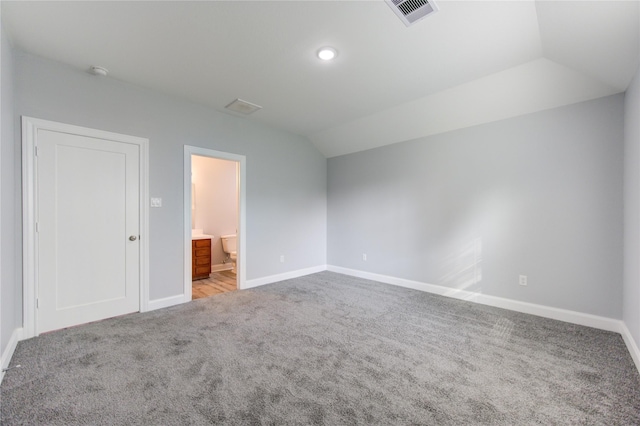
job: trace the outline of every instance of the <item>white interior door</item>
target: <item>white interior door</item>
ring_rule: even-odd
[[[36,298],[36,329],[39,333],[138,311],[140,294],[140,149],[138,145],[39,128],[36,139]]]

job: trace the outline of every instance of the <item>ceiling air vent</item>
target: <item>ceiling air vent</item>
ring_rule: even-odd
[[[225,107],[230,110],[236,112],[246,115],[248,115],[257,111],[262,108],[261,106],[245,101],[241,99],[236,99]]]
[[[398,16],[407,27],[412,25],[422,19],[438,11],[438,7],[433,0],[384,0]]]

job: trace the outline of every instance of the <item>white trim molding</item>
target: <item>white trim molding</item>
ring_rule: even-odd
[[[147,311],[151,311],[168,307],[184,303],[184,298],[183,293],[175,296],[171,296],[159,299],[151,300],[148,302]]]
[[[5,374],[5,370],[9,365],[16,348],[19,341],[23,340],[23,328],[16,328],[13,332],[9,340],[5,349],[2,353],[0,360],[0,384],[1,384]]]
[[[225,264],[224,263],[222,264],[213,264],[211,267],[211,271],[213,272],[228,271],[233,269],[233,266],[230,264],[229,263]]]
[[[640,372],[640,349],[637,343],[632,336],[628,328],[625,323],[621,321],[621,328],[620,333],[628,349],[638,371]]]
[[[39,130],[44,130],[81,135],[135,145],[139,148],[140,208],[140,295],[139,310],[143,312],[148,310],[149,288],[149,210],[148,206],[149,194],[148,172],[149,170],[148,139],[34,118],[22,115],[22,183],[23,205],[23,325],[22,337],[26,339],[37,335],[36,318],[37,257],[35,223],[36,225],[36,157],[37,135]]]
[[[287,272],[283,273],[254,279],[246,281],[245,289],[252,288],[277,282],[281,281],[300,277],[320,272],[327,270],[327,265],[318,265],[318,266],[302,269]]]
[[[622,324],[620,320],[552,307],[524,302],[457,289],[414,281],[330,265],[326,268],[330,271],[389,284],[427,292],[453,298],[525,313],[566,322],[620,333]]]

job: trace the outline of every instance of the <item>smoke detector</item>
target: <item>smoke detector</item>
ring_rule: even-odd
[[[263,108],[258,105],[245,101],[241,99],[236,99],[225,107],[226,109],[246,115],[251,114]]]
[[[90,73],[97,76],[103,76],[103,77],[108,75],[108,71],[106,68],[99,66],[91,66],[89,70]]]
[[[407,27],[412,25],[430,15],[438,11],[439,9],[433,0],[385,0],[385,1]]]

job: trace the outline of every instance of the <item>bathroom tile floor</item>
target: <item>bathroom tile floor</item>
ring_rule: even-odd
[[[192,282],[192,300],[211,296],[217,294],[233,291],[237,289],[236,278],[236,274],[229,270],[229,271],[212,272],[209,278],[198,280]]]

